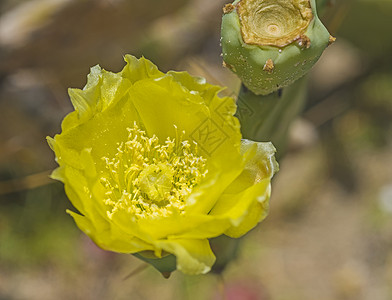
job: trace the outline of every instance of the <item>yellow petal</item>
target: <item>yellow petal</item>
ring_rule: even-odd
[[[177,259],[177,270],[179,270],[186,274],[204,274],[210,271],[211,268],[215,261],[215,256],[212,251],[209,244],[208,240],[175,239],[170,239],[168,240],[160,241],[156,242],[156,246],[166,251],[175,255]]]

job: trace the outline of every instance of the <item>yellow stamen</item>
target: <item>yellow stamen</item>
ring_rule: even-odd
[[[101,182],[107,190],[104,202],[108,207],[107,213],[110,218],[119,210],[126,211],[133,219],[146,218],[153,218],[169,216],[174,212],[183,213],[185,208],[185,201],[194,188],[206,176],[206,160],[198,154],[197,143],[189,142],[178,136],[172,139],[168,138],[162,145],[157,136],[147,137],[146,132],[141,130],[135,122],[133,127],[128,129],[129,133],[127,142],[120,143],[113,158],[103,157],[107,169],[102,173]]]

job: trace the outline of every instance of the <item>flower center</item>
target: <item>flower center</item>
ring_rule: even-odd
[[[206,176],[206,160],[198,154],[196,142],[191,143],[179,137],[173,139],[167,138],[164,143],[160,143],[158,137],[154,135],[150,138],[135,123],[133,127],[128,129],[129,134],[126,142],[119,143],[115,157],[103,157],[106,171],[102,172],[101,182],[107,190],[104,202],[108,207],[107,213],[110,219],[119,210],[129,213],[132,218],[153,218],[170,216],[173,212],[184,213],[186,199],[193,189]]]

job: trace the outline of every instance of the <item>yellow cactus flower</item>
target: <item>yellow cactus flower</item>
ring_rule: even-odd
[[[188,274],[208,273],[215,260],[208,239],[224,234],[233,237],[240,237],[251,229],[267,215],[270,192],[270,180],[277,168],[274,156],[275,150],[271,143],[257,143],[241,139],[238,119],[233,117],[236,107],[233,98],[217,96],[222,87],[207,84],[203,78],[196,78],[184,72],[161,73],[155,65],[146,59],[127,55],[125,68],[119,73],[108,72],[97,66],[93,67],[83,90],[70,89],[69,94],[75,110],[66,116],[62,124],[62,133],[47,140],[55,155],[59,167],[53,172],[52,177],[64,183],[66,194],[78,212],[67,211],[74,219],[79,228],[103,249],[123,253],[131,253],[151,263],[162,272],[170,272],[176,269]]]

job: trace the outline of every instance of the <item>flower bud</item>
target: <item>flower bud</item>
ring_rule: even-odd
[[[329,43],[330,39],[330,34],[318,18],[316,10],[315,0],[236,0],[232,4],[228,4],[224,7],[223,12],[221,39],[224,65],[239,76],[245,86],[256,95],[267,95],[281,88],[289,85],[307,73],[315,63]]]

